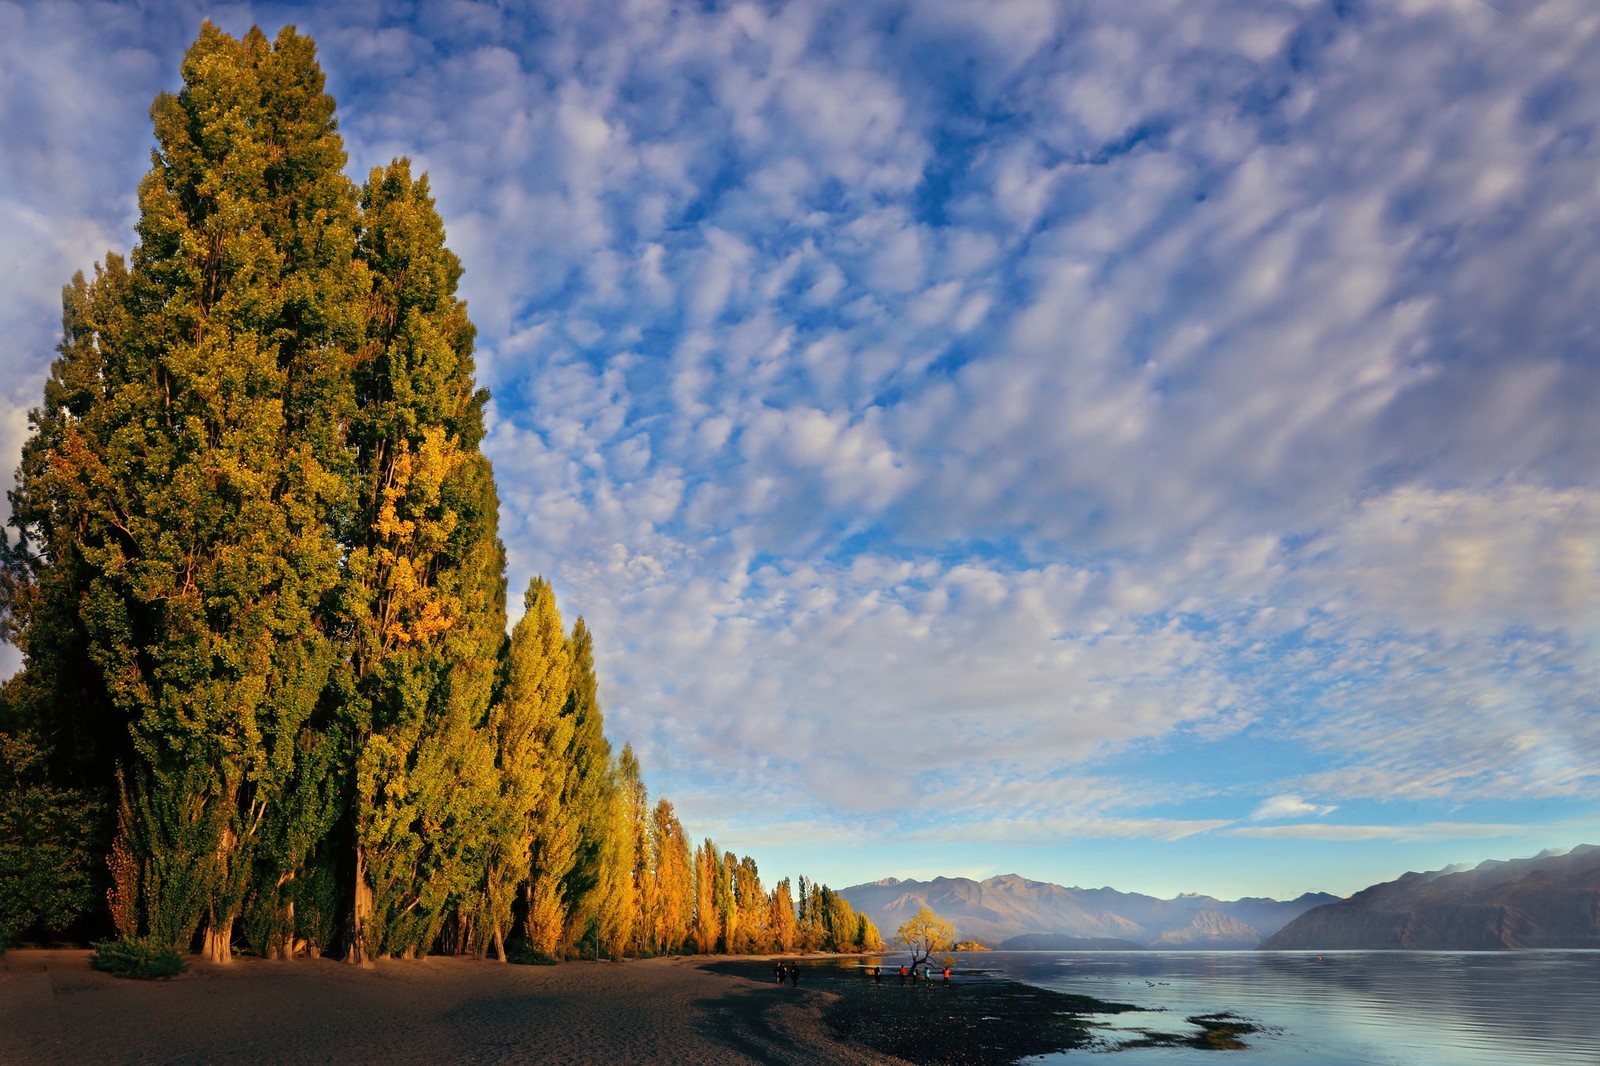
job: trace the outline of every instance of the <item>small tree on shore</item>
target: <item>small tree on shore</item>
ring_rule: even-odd
[[[921,907],[915,915],[900,926],[895,935],[895,941],[913,954],[913,968],[925,964],[933,953],[952,950],[956,937],[956,929],[952,922],[939,917],[927,907]]]

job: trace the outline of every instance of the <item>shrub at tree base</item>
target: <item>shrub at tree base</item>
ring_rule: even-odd
[[[535,947],[524,937],[519,935],[505,944],[505,957],[507,962],[520,965],[557,965],[560,959]]]
[[[160,946],[147,938],[99,942],[94,945],[95,952],[90,961],[93,968],[111,973],[120,977],[143,979],[170,978],[184,971],[187,965],[177,952]]]

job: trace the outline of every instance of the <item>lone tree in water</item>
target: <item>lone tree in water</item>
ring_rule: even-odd
[[[899,927],[895,936],[895,942],[907,948],[913,955],[913,968],[925,964],[934,953],[952,950],[956,940],[956,930],[954,924],[939,917],[927,907],[921,907],[915,915]]]

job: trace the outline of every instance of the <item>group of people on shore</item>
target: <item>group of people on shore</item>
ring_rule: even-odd
[[[774,972],[777,983],[781,986],[787,981],[794,987],[798,987],[799,977],[799,968],[798,963],[780,959],[774,963]],[[909,967],[901,963],[898,973],[900,984],[904,985],[909,980],[913,982],[920,980],[932,982],[937,972],[930,966],[924,963],[920,973],[914,964]],[[882,965],[874,965],[867,968],[875,983],[881,983]],[[951,980],[951,968],[947,965],[942,968],[942,980],[947,983]]]
[[[919,979],[930,982],[934,979],[935,972],[932,967],[924,964],[919,975],[917,968],[914,964],[908,968],[905,964],[900,964],[899,969],[899,980],[902,985],[906,983],[908,978],[913,982]],[[881,966],[875,965],[869,968],[872,977],[875,983],[881,982]],[[949,965],[942,968],[942,978],[944,982],[949,982],[952,973]]]

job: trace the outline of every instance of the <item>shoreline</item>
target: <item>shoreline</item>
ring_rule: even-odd
[[[1092,1046],[1096,1038],[1081,1016],[1135,1009],[964,970],[952,981],[899,983],[892,970],[875,984],[861,969],[838,964],[851,956],[676,956],[615,962],[571,961],[555,966],[517,966],[470,958],[436,956],[357,967],[326,959],[281,962],[246,958],[222,966],[191,959],[189,972],[168,980],[134,981],[92,970],[87,950],[13,949],[0,958],[0,1062],[72,1065],[109,1062],[193,1064],[225,1060],[268,1063],[613,1062],[736,1064],[1006,1063],[1032,1055]],[[800,961],[800,987],[776,985],[772,964],[780,958]]]
[[[1014,1063],[1031,1056],[1107,1047],[1106,1039],[1089,1018],[1144,1011],[1148,1008],[1038,987],[979,969],[956,969],[950,982],[941,979],[900,981],[895,967],[886,966],[878,981],[864,971],[840,966],[831,955],[810,964],[799,956],[802,977],[798,989],[777,986],[772,971],[773,960],[793,956],[769,956],[763,959],[716,957],[700,963],[704,970],[766,982],[777,996],[810,990],[824,998],[820,1017],[835,1039],[871,1053],[878,1060],[938,1066],[972,1063]],[[1198,1015],[1185,1019],[1198,1030],[1187,1036],[1146,1035],[1121,1047],[1190,1047],[1211,1050],[1241,1050],[1249,1046],[1240,1038],[1260,1030],[1251,1021],[1230,1015]],[[722,1004],[723,1011],[735,1010],[738,1004]]]

